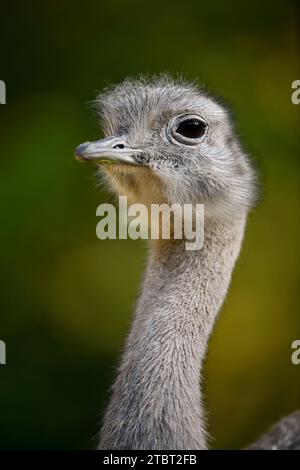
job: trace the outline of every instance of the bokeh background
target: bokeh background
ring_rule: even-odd
[[[0,367],[0,448],[95,448],[94,439],[129,324],[145,259],[145,244],[132,241],[100,241],[95,237],[96,207],[111,197],[97,187],[92,168],[73,161],[73,151],[76,145],[99,136],[96,120],[87,104],[103,86],[136,74],[167,71],[195,79],[226,99],[235,110],[240,132],[261,171],[264,190],[260,205],[251,215],[244,247],[235,272],[231,289],[211,344],[205,372],[205,389],[213,448],[238,448],[252,441],[273,422],[300,406],[300,367],[291,363],[291,342],[300,337],[299,292],[299,169],[298,108],[291,103],[291,81],[300,78],[296,2],[267,0],[206,2],[194,1],[75,1],[55,2],[48,0],[41,2],[1,2],[0,55],[0,78],[7,84],[7,104],[0,106],[1,295],[0,338],[7,344],[7,365]]]

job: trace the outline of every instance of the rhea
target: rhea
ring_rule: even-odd
[[[204,204],[205,211],[204,228],[204,243],[201,250],[185,250],[185,240],[178,240],[171,236],[170,240],[149,240],[149,258],[133,320],[104,419],[100,435],[99,449],[207,449],[208,437],[202,394],[202,368],[211,334],[228,289],[233,269],[241,247],[248,213],[256,200],[256,179],[255,172],[235,133],[232,121],[226,109],[194,84],[161,76],[150,79],[127,80],[121,84],[106,90],[96,99],[96,107],[101,120],[105,138],[99,141],[82,144],[76,150],[77,160],[97,162],[101,176],[116,194],[128,196],[129,200],[149,206],[154,203],[181,204]]]

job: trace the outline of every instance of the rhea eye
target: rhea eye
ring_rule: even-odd
[[[177,128],[175,132],[178,134],[182,135],[184,137],[191,139],[197,139],[203,136],[205,132],[206,127],[205,123],[199,120],[192,118],[194,119],[188,119],[180,123]]]
[[[181,143],[188,145],[195,145],[199,143],[199,139],[204,136],[207,126],[206,122],[197,116],[181,116],[171,122],[170,127],[171,132],[173,139]]]

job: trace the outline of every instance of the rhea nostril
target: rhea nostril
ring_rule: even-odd
[[[115,149],[124,149],[124,147],[125,149],[124,144],[118,144],[112,147]]]

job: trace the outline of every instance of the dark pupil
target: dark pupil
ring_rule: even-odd
[[[199,138],[204,135],[205,129],[205,124],[202,122],[196,119],[189,119],[184,121],[179,124],[175,132],[187,138],[194,139]]]

